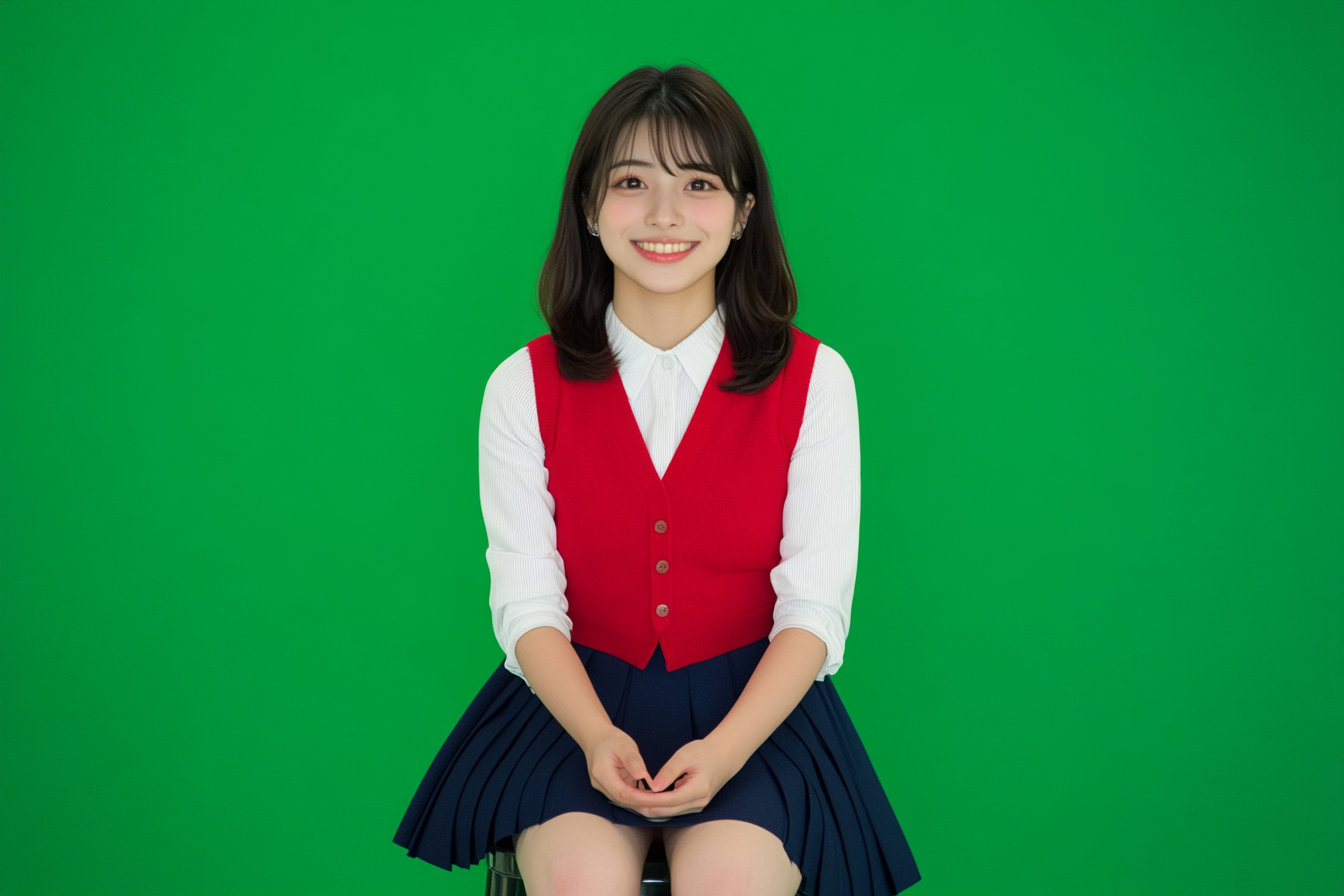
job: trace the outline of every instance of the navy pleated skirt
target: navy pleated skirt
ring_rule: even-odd
[[[410,854],[443,868],[468,867],[482,860],[492,844],[566,812],[585,811],[621,824],[648,827],[684,826],[722,818],[747,821],[775,833],[802,874],[801,892],[814,896],[890,896],[921,880],[910,849],[869,758],[829,676],[812,684],[797,708],[701,811],[657,822],[611,803],[590,782],[584,753],[526,684],[500,664],[458,721],[422,781],[393,840]],[[634,738],[649,771],[656,772],[684,743],[704,737],[727,715],[764,653],[769,640],[762,640],[668,673],[660,647],[643,671],[607,653],[579,644],[573,645],[613,723]]]

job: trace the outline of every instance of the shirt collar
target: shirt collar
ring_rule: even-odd
[[[698,328],[670,350],[662,351],[644,341],[625,326],[616,315],[612,305],[608,304],[606,311],[606,327],[609,340],[617,359],[619,373],[629,399],[632,403],[642,389],[655,363],[664,356],[672,357],[690,378],[698,394],[703,392],[722,348],[725,332],[721,311],[717,308]]]

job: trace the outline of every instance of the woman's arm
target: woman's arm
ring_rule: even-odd
[[[842,664],[857,570],[861,495],[859,428],[857,400],[852,374],[839,354],[824,344],[818,348],[802,425],[789,468],[788,490],[783,513],[783,536],[780,547],[781,561],[769,575],[777,595],[771,639],[791,626],[807,629],[827,644],[827,658],[817,677],[836,674]]]
[[[553,499],[547,487],[548,474],[544,464],[545,450],[538,423],[529,351],[524,347],[501,363],[488,380],[482,403],[479,434],[479,474],[481,507],[488,540],[486,558],[490,574],[490,606],[494,633],[505,655],[505,669],[526,679],[516,660],[516,642],[524,632],[545,626],[566,637],[571,629],[565,596],[566,580],[556,542]]]
[[[539,627],[524,633],[516,643],[516,654],[519,664],[537,696],[556,719],[587,754],[614,726],[595,692],[587,673],[570,641],[555,628]],[[644,776],[642,766],[636,778]]]
[[[584,752],[592,785],[615,803],[639,812],[652,807],[651,794],[638,788],[638,781],[650,777],[635,740],[613,724],[597,696],[585,669],[568,639],[555,628],[539,627],[523,634],[516,643],[517,659],[535,694]],[[658,811],[648,811],[645,815],[659,815]]]
[[[705,739],[718,745],[730,759],[736,771],[760,747],[798,705],[825,663],[827,652],[825,643],[809,630],[790,627],[780,632],[770,644],[745,688],[726,717]]]

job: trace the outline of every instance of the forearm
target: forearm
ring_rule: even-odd
[[[611,729],[612,724],[593,687],[586,670],[570,642],[561,631],[549,626],[541,626],[525,632],[516,642],[515,655],[519,665],[536,695],[561,725],[588,754],[590,744]]]
[[[788,628],[779,632],[770,644],[741,694],[725,718],[704,740],[716,744],[734,759],[739,768],[769,737],[797,706],[807,692],[826,660],[826,645],[818,636],[802,628]]]

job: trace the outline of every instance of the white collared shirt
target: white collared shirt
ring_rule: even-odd
[[[840,355],[824,344],[818,348],[797,443],[791,459],[782,524],[781,561],[770,574],[777,597],[770,640],[785,628],[798,627],[815,633],[827,646],[827,655],[817,681],[839,670],[848,630],[857,563],[860,501],[860,460],[857,404],[852,375]],[[514,649],[520,636],[534,627],[551,626],[570,636],[563,557],[557,552],[553,497],[549,494],[529,353],[525,346],[501,363],[487,382],[480,421],[479,458],[481,504],[488,537],[486,556],[491,576],[490,603],[494,633],[505,654],[506,669],[522,677]],[[605,323],[625,391],[659,477],[664,474],[686,430],[721,349],[725,330],[718,310],[674,348],[663,352],[629,331],[608,304]]]

